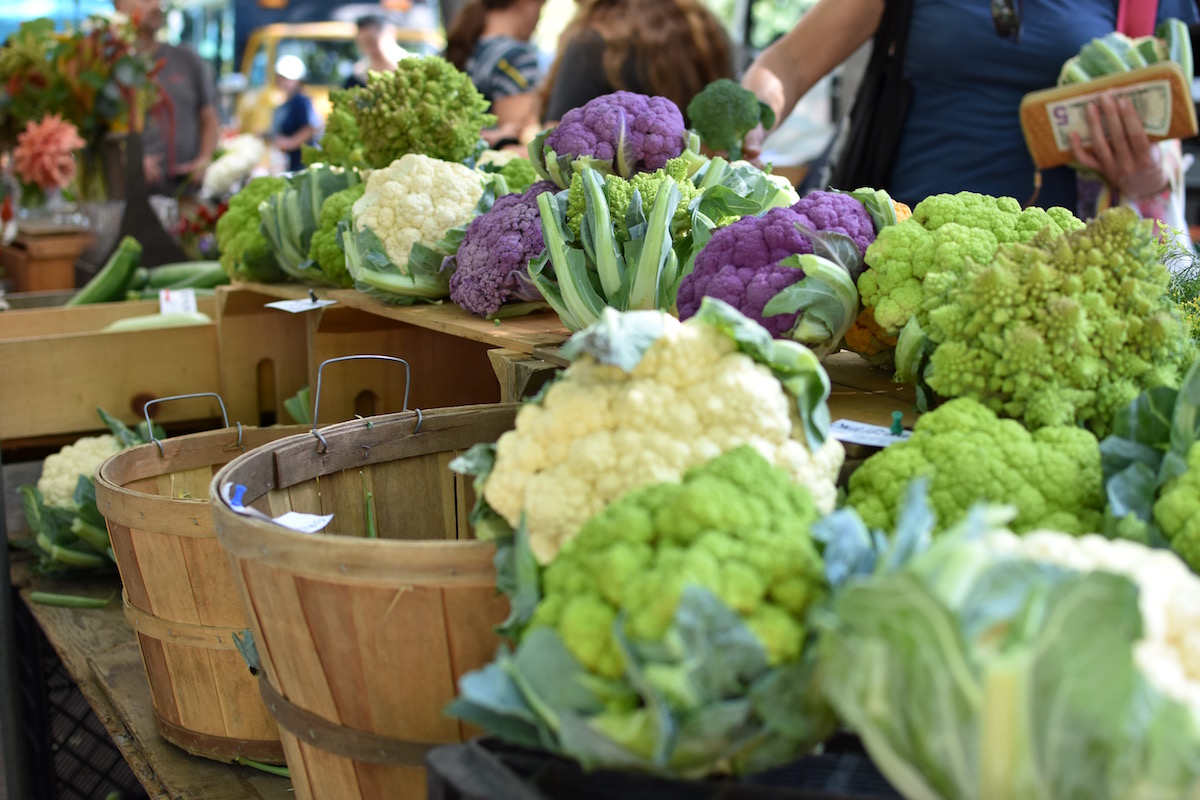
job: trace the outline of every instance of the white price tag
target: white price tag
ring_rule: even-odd
[[[160,313],[164,315],[186,313],[195,313],[197,309],[196,293],[193,289],[163,289],[159,291]]]
[[[842,442],[882,448],[894,443],[908,439],[911,435],[911,431],[904,431],[898,435],[892,433],[889,428],[845,419],[833,421],[829,432],[837,439]]]
[[[274,518],[252,507],[244,506],[242,502],[246,487],[229,481],[220,487],[221,497],[235,512],[245,516],[274,523],[302,533],[315,533],[325,528],[333,520],[333,515],[315,515],[298,512],[289,512]]]
[[[328,299],[300,299],[298,300],[287,300],[268,303],[265,307],[277,309],[293,313],[302,313],[329,306],[336,304],[336,301]]]

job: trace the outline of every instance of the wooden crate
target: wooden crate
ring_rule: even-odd
[[[327,308],[319,317],[311,314],[311,356],[308,384],[316,389],[318,366],[327,359],[352,355],[388,355],[406,359],[413,374],[408,408],[434,408],[499,402],[500,389],[488,357],[489,345],[434,330],[420,327],[366,311],[338,305]],[[326,368],[319,411],[321,424],[403,410],[405,383],[404,366],[378,359],[332,364]]]
[[[6,444],[41,437],[56,437],[101,429],[97,406],[130,424],[140,419],[146,401],[172,395],[214,391],[218,384],[216,324],[144,331],[100,332],[115,320],[157,313],[159,301],[151,300],[44,309],[13,310],[0,313],[0,439]],[[158,405],[152,408],[156,422],[173,422],[219,418],[219,410],[211,398]],[[198,309],[212,316],[216,311],[212,298],[199,298]]]
[[[289,511],[335,515],[324,533],[303,534],[238,513],[217,498],[211,505],[217,536],[234,564],[234,574],[262,662],[263,698],[278,721],[296,796],[302,800],[425,800],[423,755],[434,744],[461,741],[477,732],[442,714],[463,674],[489,663],[499,642],[492,629],[507,613],[507,599],[496,593],[492,544],[470,540],[471,480],[448,470],[450,460],[475,443],[493,441],[514,424],[516,405],[492,405],[394,414],[322,428],[326,449],[307,433],[268,444],[235,459],[213,478],[214,487],[229,482],[245,487],[243,502],[275,517]],[[364,489],[374,492],[378,539],[366,539]]]
[[[75,261],[93,241],[93,237],[86,233],[60,233],[58,234],[34,235],[21,234],[9,245],[0,248],[0,271],[5,279],[11,282],[13,292],[37,292],[57,290],[72,290],[75,286]]]

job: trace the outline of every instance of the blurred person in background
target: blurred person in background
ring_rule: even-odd
[[[286,99],[275,110],[272,122],[272,144],[285,154],[287,161],[286,169],[291,172],[302,170],[301,147],[315,142],[320,123],[311,100],[302,90],[302,82],[308,71],[299,56],[288,54],[280,57],[276,63],[277,86],[286,93]]]
[[[138,21],[137,47],[141,52],[153,54],[163,65],[156,79],[165,97],[147,115],[143,132],[144,168],[148,190],[152,194],[176,195],[189,189],[198,190],[205,171],[212,161],[219,137],[219,120],[214,102],[215,88],[207,69],[198,56],[188,48],[159,42],[158,37],[165,24],[162,0],[114,0],[114,9]]]
[[[356,41],[363,58],[356,62],[350,75],[345,82],[345,88],[350,88],[366,86],[368,71],[386,72],[395,70],[400,59],[409,55],[397,42],[397,33],[395,25],[382,16],[372,14],[360,17],[356,23],[357,30]]]
[[[601,95],[621,90],[668,97],[684,112],[693,96],[714,79],[734,77],[732,53],[729,39],[719,20],[698,0],[581,0],[576,16],[561,35],[559,51],[544,85],[545,109],[542,118],[555,123],[567,111]]]
[[[491,111],[498,117],[497,126],[483,133],[492,148],[527,142],[539,129],[540,99],[536,91],[540,78],[537,48],[530,41],[545,0],[469,0],[452,21],[447,38],[446,59],[471,76],[476,87],[491,104]]]

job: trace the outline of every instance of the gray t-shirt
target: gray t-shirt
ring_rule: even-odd
[[[214,87],[207,68],[198,56],[188,48],[163,43],[154,55],[164,63],[157,77],[158,84],[169,100],[169,104],[161,104],[148,113],[143,137],[145,154],[161,156],[165,172],[170,173],[175,166],[194,160],[200,152],[200,132],[199,119],[201,110],[214,104]],[[173,193],[180,179],[168,179],[166,185],[152,185],[148,187],[151,193]],[[167,136],[173,124],[174,154],[168,153]]]

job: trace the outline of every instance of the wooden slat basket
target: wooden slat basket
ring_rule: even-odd
[[[236,646],[233,636],[249,627],[226,556],[215,536],[209,506],[209,486],[216,471],[242,453],[307,429],[303,425],[271,428],[230,428],[174,438],[122,451],[101,464],[96,481],[98,506],[105,517],[123,585],[126,616],[135,629],[148,678],[157,729],[164,738],[192,754],[229,762],[239,756],[277,764],[285,763],[277,724],[260,699],[257,682]]]
[[[212,490],[231,482],[244,504],[274,517],[290,511],[334,516],[323,533],[301,534],[266,520],[241,515],[222,499],[212,505],[218,538],[229,554],[260,657],[263,696],[278,721],[297,798],[304,800],[423,800],[426,796],[423,755],[431,746],[461,741],[476,733],[442,714],[462,675],[491,661],[499,642],[492,628],[507,616],[507,600],[496,592],[492,544],[472,540],[468,517],[474,498],[470,480],[450,471],[448,462],[475,443],[492,441],[514,425],[515,403],[383,415],[322,428],[323,445],[312,433],[281,440],[235,459],[215,476]],[[378,538],[366,538],[369,491]]]

